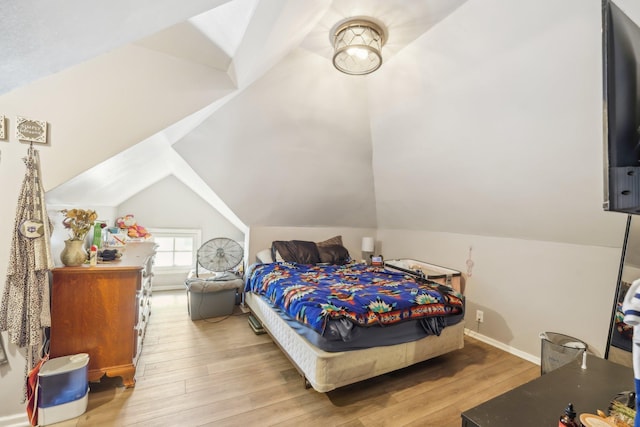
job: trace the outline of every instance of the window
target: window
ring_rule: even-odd
[[[197,250],[200,244],[200,230],[184,229],[149,229],[157,245],[154,263],[154,269],[171,270],[181,270],[190,269],[195,265]]]

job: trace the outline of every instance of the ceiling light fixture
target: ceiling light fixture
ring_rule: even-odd
[[[382,63],[381,49],[386,41],[386,35],[383,27],[365,18],[354,18],[338,24],[332,32],[334,50],[333,63],[338,70],[347,74],[354,75],[363,75],[368,74],[378,69]]]

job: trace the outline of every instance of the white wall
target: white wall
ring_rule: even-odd
[[[414,229],[608,246],[618,245],[619,217],[602,211],[603,183],[601,4],[599,0],[528,1],[470,0],[439,24],[402,51],[371,76],[369,90],[378,227]]]
[[[233,225],[216,210],[175,177],[169,176],[130,198],[117,207],[117,216],[133,214],[140,225],[151,228],[201,228],[203,242],[215,237],[228,237],[238,241],[243,241],[244,235],[238,228]]]

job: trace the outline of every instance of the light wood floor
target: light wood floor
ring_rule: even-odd
[[[465,348],[420,364],[324,394],[304,388],[302,379],[288,360],[267,335],[255,335],[247,323],[247,316],[240,311],[231,317],[194,321],[188,319],[185,292],[157,292],[153,295],[152,312],[137,373],[137,384],[132,390],[119,387],[119,380],[106,378],[90,386],[88,410],[81,417],[59,423],[54,426],[341,426],[461,426],[460,413],[538,376],[540,367],[468,337],[465,341]]]

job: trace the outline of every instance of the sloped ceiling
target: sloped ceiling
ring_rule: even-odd
[[[3,82],[0,100],[20,105],[55,124],[52,148],[63,155],[79,154],[87,161],[70,165],[45,163],[50,201],[81,203],[89,198],[85,191],[111,171],[100,205],[115,205],[175,170],[174,161],[191,170],[181,178],[203,188],[211,204],[221,204],[246,225],[333,226],[406,228],[608,245],[618,244],[618,220],[601,210],[601,122],[600,1],[568,0],[560,3],[550,0],[507,2],[496,0],[255,0],[117,3],[118,13],[96,11],[78,1],[73,13],[53,12],[47,31],[22,32],[23,25],[12,25],[2,42],[9,57],[0,70],[5,74],[31,70]],[[370,76],[357,77],[342,75],[331,67],[330,29],[343,18],[365,15],[384,22],[389,34],[382,68]],[[25,21],[46,2],[31,1],[8,9],[15,21]],[[89,145],[78,134],[78,123],[98,131]],[[638,6],[628,0],[619,3],[637,19]],[[115,135],[104,127],[104,122],[120,124]],[[142,151],[146,161],[163,167],[141,165],[138,159]],[[60,112],[59,98],[74,100]]]
[[[457,8],[465,0],[393,1],[276,1],[236,0],[223,3],[205,12],[119,47],[93,61],[74,67],[42,84],[64,88],[67,93],[77,91],[79,76],[96,77],[91,63],[96,62],[102,71],[112,76],[112,69],[120,69],[127,54],[154,57],[152,65],[127,61],[128,75],[145,81],[144,74],[154,75],[164,57],[175,68],[176,82],[161,81],[155,87],[167,86],[168,91],[181,84],[179,65],[210,68],[210,75],[218,75],[220,91],[214,94],[198,80],[191,79],[188,90],[212,93],[211,104],[204,106],[198,100],[192,114],[184,116],[175,108],[162,110],[176,112],[174,124],[154,123],[153,116],[145,115],[146,125],[142,130],[133,119],[126,123],[127,132],[138,137],[134,147],[119,146],[113,156],[105,160],[94,154],[95,166],[73,177],[62,178],[47,194],[48,203],[86,203],[115,206],[173,171],[176,151],[219,199],[210,203],[232,212],[246,225],[331,226],[373,227],[377,224],[366,77],[340,75],[331,65],[330,28],[349,16],[367,15],[386,24],[389,34],[383,53],[386,61]],[[102,99],[93,92],[94,105],[105,109],[102,119],[114,114],[108,109],[133,107],[139,111],[151,107],[144,92],[136,93],[135,83],[121,78],[113,81]],[[118,85],[122,106],[109,97]],[[74,74],[73,82],[63,80],[63,75]],[[135,111],[128,111],[127,117],[136,117]],[[220,72],[225,73],[229,80],[224,82]],[[85,110],[88,99],[79,104]]]
[[[77,0],[67,0],[62,8],[60,3],[38,0],[14,2],[9,0],[2,0],[2,36],[0,40],[0,49],[3,53],[3,58],[0,62],[0,94],[25,85],[41,78],[63,70],[168,27],[178,24],[193,16],[207,11],[225,3],[230,0],[193,0],[179,5],[171,1],[142,0],[133,2],[126,0],[114,0],[107,3],[98,4]]]
[[[324,59],[303,50],[297,50],[275,66],[260,79],[210,117],[198,128],[173,146],[194,169],[248,224],[303,226],[326,225],[349,226],[374,226],[376,220],[368,113],[365,82],[338,75]],[[299,69],[305,69],[306,73],[291,73]]]

